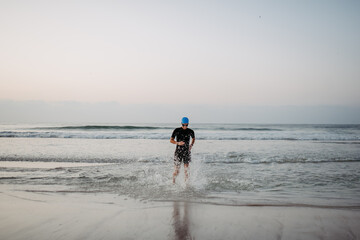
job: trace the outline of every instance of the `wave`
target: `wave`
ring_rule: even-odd
[[[193,156],[194,161],[199,161],[207,165],[235,165],[240,164],[263,165],[276,163],[277,164],[312,164],[335,163],[356,163],[360,162],[360,158],[355,156],[354,157],[334,158],[299,158],[295,157],[291,158],[285,157],[276,157],[278,158],[271,157],[258,159],[258,157],[246,157],[245,154],[240,154],[236,157],[229,154],[222,157],[216,154],[208,156],[202,154],[198,154]],[[46,162],[57,163],[88,163],[95,166],[98,164],[102,165],[113,164],[131,164],[135,163],[152,164],[165,164],[173,162],[172,158],[164,157],[161,158],[157,157],[149,157],[145,159],[141,158],[124,158],[110,157],[106,158],[96,157],[74,157],[70,158],[66,156],[60,157],[55,157],[47,156],[43,157],[27,156],[20,156],[0,156],[0,162],[37,162],[42,163]],[[49,168],[59,171],[63,170],[63,167],[54,167],[50,166]],[[4,170],[7,167],[0,167],[0,170]]]
[[[232,131],[284,131],[280,129],[266,128],[231,128],[221,127],[217,127],[219,128],[214,128],[214,130]]]
[[[34,128],[32,129],[43,130],[146,130],[165,129],[169,129],[171,128],[163,127],[143,126],[138,126],[128,125],[124,126],[114,125],[113,126],[107,125],[85,125],[83,126],[72,126],[52,127],[42,127]]]
[[[76,157],[70,158],[65,156],[63,157],[56,157],[46,156],[42,157],[28,156],[23,156],[17,155],[19,156],[0,156],[0,162],[4,161],[5,162],[41,162],[62,163],[81,163],[102,164],[123,163],[130,163],[134,162],[134,159],[130,158],[125,159],[123,158],[100,158],[92,157],[94,158],[89,157],[83,158]],[[64,168],[60,167],[56,167],[55,169],[57,170],[61,170]],[[6,167],[0,167],[0,170],[6,169]],[[53,167],[48,167],[51,168]]]
[[[153,132],[154,131],[146,132],[133,131],[123,132],[117,132],[111,131],[107,132],[85,131],[77,132],[79,131],[0,131],[0,138],[57,138],[90,139],[142,139],[165,140],[169,139],[171,135],[171,131]],[[308,135],[304,134],[296,136],[285,134],[278,135],[272,134],[222,134],[206,133],[199,134],[196,138],[199,140],[257,140],[265,141],[270,140],[295,141],[319,141],[324,143],[337,141],[337,143],[359,144],[360,136],[356,135],[348,135],[344,134],[334,135],[325,135],[327,134],[316,136]]]
[[[70,126],[48,127],[36,127],[30,129],[41,130],[96,130],[147,130],[168,129],[173,129],[179,126],[170,127],[166,126],[153,126],[121,125],[82,125],[76,126]],[[193,126],[192,128],[195,130],[202,130],[235,131],[283,131],[282,129],[276,128],[253,127],[234,127],[227,125],[219,127],[221,126],[205,125],[207,126]]]
[[[231,201],[224,201],[223,197],[220,201],[215,201],[219,199],[213,197],[209,197],[205,199],[198,199],[194,198],[190,200],[186,199],[178,200],[180,199],[152,199],[152,201],[157,202],[169,203],[174,202],[179,202],[179,201],[188,203],[197,204],[202,204],[218,206],[226,206],[258,208],[261,207],[287,208],[309,208],[332,209],[342,209],[355,210],[360,209],[360,205],[352,203],[347,205],[343,203],[344,204],[320,204],[304,203],[288,202],[284,201],[279,203],[274,203],[270,201],[268,202],[262,201],[264,202],[250,202],[252,201],[244,202],[237,202],[233,200]],[[39,193],[99,193],[103,192],[105,193],[108,191],[90,190],[92,189],[83,190],[79,189],[73,190],[56,190],[46,189],[48,190],[42,189],[25,189],[24,192]]]
[[[177,127],[168,127],[150,126],[146,126],[124,125],[126,126],[118,125],[83,125],[81,126],[72,126],[50,127],[39,127],[33,128],[31,129],[38,130],[84,130],[82,131],[91,130],[127,130],[172,130]],[[273,131],[283,131],[282,129],[270,128],[243,127],[217,127],[210,126],[206,127],[199,127],[201,128],[195,127],[192,129],[196,130],[200,130],[221,131],[266,131],[264,132]]]
[[[295,141],[299,140],[312,141],[338,141],[342,142],[347,141],[360,141],[360,128],[357,129],[359,125],[262,125],[220,124],[195,124],[190,127],[195,131],[197,140],[276,140]],[[177,126],[170,124],[145,124],[140,125],[136,124],[123,125],[91,124],[73,125],[69,124],[57,125],[42,125],[4,126],[0,131],[0,138],[68,138],[93,139],[169,139],[173,130]]]
[[[314,128],[331,129],[352,129],[359,130],[360,128],[360,124],[331,124],[327,125],[310,125]]]
[[[280,164],[284,164],[288,163],[288,164],[292,163],[296,164],[300,163],[307,164],[312,164],[333,163],[343,163],[350,162],[348,163],[355,162],[360,162],[360,159],[355,158],[357,159],[321,159],[317,160],[305,159],[275,159],[269,160],[270,159],[258,160],[238,160],[240,161],[232,160],[234,161],[228,160],[207,161],[203,162],[206,164],[270,164],[275,163]]]
[[[277,203],[267,202],[269,203],[263,202],[256,203],[247,202],[249,203],[243,202],[245,203],[228,202],[224,201],[220,202],[210,201],[213,199],[208,199],[206,200],[197,201],[195,200],[186,200],[185,202],[189,203],[198,204],[203,204],[219,206],[225,206],[246,207],[256,207],[254,208],[263,207],[269,207],[290,208],[307,208],[340,209],[360,209],[360,205],[356,204],[342,205],[333,205],[319,204],[288,202]],[[159,202],[170,202],[179,201],[177,200],[166,200],[156,199],[152,201]]]

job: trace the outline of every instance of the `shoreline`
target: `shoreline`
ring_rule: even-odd
[[[17,190],[11,185],[1,184],[0,189],[0,239],[7,239],[148,239],[322,239],[358,239],[360,235],[360,209],[323,208],[302,206],[237,206],[206,204],[187,201],[162,202],[158,201],[138,200],[113,194],[101,193],[69,193],[29,192]]]

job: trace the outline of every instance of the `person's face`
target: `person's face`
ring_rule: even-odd
[[[185,129],[187,129],[188,125],[189,124],[182,124],[182,128]]]

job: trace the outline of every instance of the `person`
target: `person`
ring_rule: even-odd
[[[176,147],[174,155],[174,164],[173,183],[175,183],[175,180],[179,172],[181,165],[182,161],[184,165],[185,181],[187,181],[189,176],[188,175],[188,170],[189,164],[191,160],[191,150],[195,142],[195,134],[193,130],[189,128],[188,127],[189,123],[189,119],[187,117],[183,117],[181,121],[182,127],[176,128],[173,132],[171,136],[170,141],[171,143],[176,144]],[[190,138],[192,138],[191,145],[190,142]]]

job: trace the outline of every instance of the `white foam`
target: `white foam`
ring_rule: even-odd
[[[78,167],[95,166],[108,165],[108,163],[87,163],[67,162],[42,162],[16,161],[0,161],[0,167],[9,168],[39,168],[44,169],[61,168]]]

